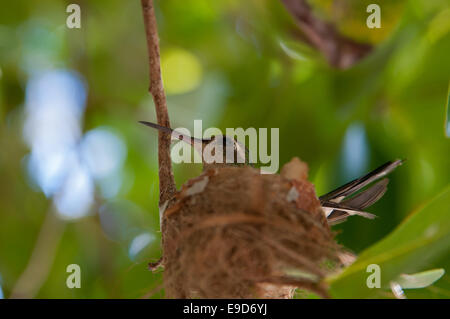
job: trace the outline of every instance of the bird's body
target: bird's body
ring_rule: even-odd
[[[217,135],[208,140],[203,143],[202,157],[203,161],[203,170],[206,170],[223,166],[235,166],[250,165],[250,158],[248,149],[242,144],[230,137],[222,135]]]

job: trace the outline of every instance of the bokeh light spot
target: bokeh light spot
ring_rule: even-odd
[[[107,177],[115,172],[122,167],[126,154],[126,148],[125,144],[119,136],[106,128],[97,128],[86,133],[81,144],[81,153],[83,158],[87,164],[94,178],[98,178],[99,179]]]
[[[367,170],[367,166],[369,155],[369,151],[367,139],[365,130],[364,126],[360,123],[354,123],[348,127],[345,135],[344,142],[342,150],[342,159],[343,169],[346,175],[351,176],[357,176],[363,173]]]
[[[198,59],[191,53],[183,49],[170,49],[162,54],[161,61],[162,75],[165,89],[168,94],[179,94],[186,93],[195,89],[200,85],[202,78],[202,67]]]
[[[89,212],[90,208],[93,203],[94,199],[93,195],[94,191],[94,184],[88,170],[80,162],[75,162],[70,171],[60,192],[55,197],[55,204],[61,217],[68,220],[80,218],[86,216]]]
[[[450,137],[450,85],[449,87],[447,99],[445,123],[445,127],[446,135],[449,139]]]
[[[2,288],[2,278],[0,274],[0,299],[4,299],[4,296]]]
[[[129,249],[129,256],[133,261],[155,238],[155,236],[147,232],[145,233],[140,234],[134,238],[130,244]]]

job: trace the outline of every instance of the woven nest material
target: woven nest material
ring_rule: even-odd
[[[225,167],[209,170],[185,184],[165,211],[162,219],[164,278],[165,291],[168,298],[291,298],[296,287],[303,288],[327,297],[327,288],[321,281],[329,271],[330,264],[338,261],[339,248],[335,242],[312,184],[307,181],[307,165],[295,159],[283,168],[281,175],[266,175],[251,167]]]

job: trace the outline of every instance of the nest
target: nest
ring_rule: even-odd
[[[327,298],[327,288],[321,281],[338,261],[339,248],[335,242],[312,184],[307,181],[307,165],[295,159],[283,168],[281,175],[266,175],[251,167],[224,167],[208,170],[198,177],[187,182],[177,194],[163,214],[162,224],[163,242],[164,285],[167,298],[292,298],[295,288],[304,288]]]

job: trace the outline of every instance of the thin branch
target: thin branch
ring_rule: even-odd
[[[338,68],[344,69],[351,66],[367,55],[372,49],[371,45],[359,43],[339,34],[339,33],[332,24],[323,21],[315,16],[306,0],[281,0],[287,10],[294,18],[298,26],[304,34],[310,43],[324,55],[330,64]]]
[[[155,106],[158,125],[170,127],[169,115],[168,114],[166,98],[164,91],[161,75],[159,41],[155,14],[153,0],[141,0],[143,14],[146,32],[147,44],[149,59],[150,84],[149,91],[152,95]],[[158,140],[158,158],[159,172],[160,206],[171,198],[176,193],[176,188],[172,170],[170,151],[171,136],[167,133],[159,131]]]

